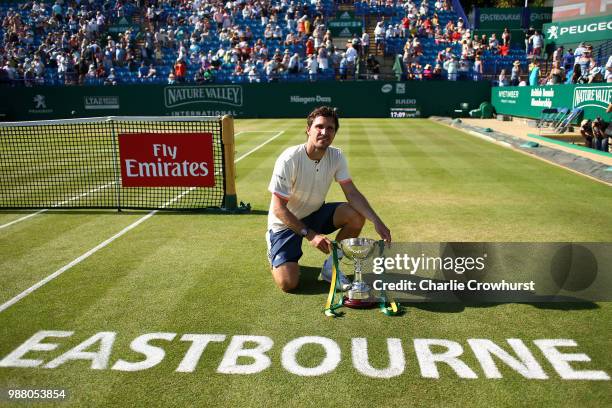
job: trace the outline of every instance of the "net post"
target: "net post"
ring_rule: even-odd
[[[106,122],[111,126],[111,133],[113,156],[113,163],[114,161],[113,169],[115,181],[116,189],[116,197],[117,211],[121,213],[121,179],[120,172],[118,168],[119,164],[118,149],[117,140],[118,136],[116,127],[112,117],[107,117]]]
[[[225,209],[237,209],[237,204],[236,185],[235,180],[236,176],[235,167],[235,151],[234,128],[234,124],[233,117],[229,115],[224,115],[221,120],[222,124],[222,138],[224,149],[225,184],[224,205]]]

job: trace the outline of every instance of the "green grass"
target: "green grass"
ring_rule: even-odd
[[[403,406],[603,406],[612,404],[609,381],[563,381],[531,341],[535,339],[574,338],[580,352],[589,355],[593,362],[572,363],[576,369],[597,369],[612,373],[610,329],[611,304],[498,304],[494,305],[410,304],[404,317],[389,318],[376,311],[347,310],[343,319],[328,319],[321,314],[328,287],[315,279],[325,256],[304,246],[302,283],[296,294],[284,294],[274,287],[265,256],[266,214],[270,199],[267,188],[275,158],[287,147],[305,141],[304,120],[238,120],[237,158],[282,130],[282,136],[237,163],[238,199],[251,203],[254,211],[247,215],[207,215],[188,213],[159,213],[0,314],[0,359],[41,329],[75,331],[69,339],[56,339],[60,346],[52,352],[31,352],[24,358],[42,358],[46,363],[99,331],[117,332],[109,367],[119,359],[138,361],[143,356],[130,350],[129,343],[139,335],[154,332],[179,333],[173,341],[154,343],[165,348],[166,358],[156,367],[135,373],[90,369],[88,361],[70,362],[55,369],[33,368],[0,368],[0,387],[66,387],[71,393],[69,406],[162,406]],[[406,121],[344,119],[335,142],[347,155],[352,178],[391,229],[395,242],[492,241],[612,241],[612,190],[603,184],[423,119]],[[115,213],[111,211],[50,211],[0,230],[1,304],[146,214],[138,211]],[[465,340],[471,338],[486,338],[507,349],[506,338],[522,338],[551,379],[528,380],[499,363],[503,379],[487,379]],[[281,365],[281,350],[286,343],[300,336],[325,336],[339,343],[343,360],[332,373],[317,377],[301,377],[288,373]],[[258,335],[272,337],[271,367],[257,375],[232,375],[215,372],[232,335]],[[460,379],[448,367],[440,366],[440,380],[422,378],[412,344],[413,338],[437,338],[455,341],[464,347],[463,361],[480,377],[475,380]],[[401,338],[406,358],[406,370],[401,376],[388,380],[367,378],[352,368],[350,343],[356,336],[368,338],[372,366],[386,366],[386,338]],[[208,345],[194,373],[175,373],[190,344],[179,340],[184,333],[215,333],[228,335],[226,341]],[[315,365],[322,357],[320,348],[308,347],[298,356],[301,363]],[[0,225],[20,217],[26,212],[0,211]],[[333,186],[328,201],[343,200],[340,188]],[[369,223],[362,236],[377,237]]]

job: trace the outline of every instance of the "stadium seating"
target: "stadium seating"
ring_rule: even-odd
[[[95,0],[84,8],[75,7],[74,11],[82,17],[90,18],[100,11],[105,18],[104,30],[91,38],[103,50],[107,43],[107,34],[111,34],[118,42],[117,29],[123,22],[123,16],[140,26],[140,33],[131,32],[130,43],[137,62],[130,65],[113,60],[100,78],[85,77],[84,73],[76,74],[72,69],[64,74],[59,74],[55,54],[47,56],[44,70],[37,82],[52,85],[78,82],[89,86],[102,84],[110,66],[115,67],[116,83],[125,84],[148,83],[167,83],[178,57],[183,58],[187,64],[186,82],[196,81],[196,73],[204,63],[199,56],[211,54],[220,62],[210,71],[213,82],[241,83],[256,80],[248,77],[248,73],[234,74],[237,63],[245,64],[220,55],[221,48],[229,54],[233,44],[229,39],[222,39],[216,23],[211,17],[215,7],[203,0],[198,14],[210,17],[211,22],[207,37],[200,39],[191,49],[189,41],[195,30],[195,25],[188,22],[189,17],[198,12],[191,9],[193,1],[159,0],[154,20],[148,20],[146,7],[138,8],[134,0]],[[231,27],[252,31],[253,37],[247,43],[252,49],[257,39],[262,40],[271,55],[277,50],[283,55],[286,49],[291,55],[298,53],[303,63],[306,56],[305,37],[295,44],[285,45],[283,40],[290,31],[297,36],[297,28],[289,29],[285,21],[289,7],[305,12],[311,22],[318,13],[325,22],[336,13],[337,5],[331,0],[295,0],[291,2],[271,1],[268,12],[275,15],[282,32],[281,39],[266,39],[263,34],[265,28],[259,15],[248,16],[239,10],[231,16]],[[384,18],[385,25],[399,25],[407,13],[402,1],[396,1],[391,5],[380,6],[373,2],[356,1],[354,5],[355,15],[370,24]],[[154,63],[157,74],[154,78],[139,78],[137,68],[140,64],[142,47],[146,47],[147,30],[151,30],[152,35],[165,28],[174,31],[177,41],[161,46],[161,58],[153,58],[151,48],[146,63]],[[461,46],[458,41],[437,43],[434,39],[419,33],[422,50],[417,62],[423,66],[427,64],[436,65],[439,52],[451,50],[447,57],[461,54]],[[519,60],[526,69],[527,59],[524,50],[512,49],[505,57],[486,50],[482,57],[485,75],[493,76],[504,68],[509,69],[514,61]],[[36,28],[40,14],[46,18],[51,16],[53,3],[46,1],[44,13],[33,12],[31,3],[18,2],[0,3],[0,18],[4,19],[9,12],[18,14],[23,23]],[[34,35],[29,45],[20,38],[15,48],[21,48],[19,62],[24,64],[23,72],[29,68],[22,54],[26,54],[32,60],[36,50],[43,44],[53,27],[45,29],[34,29]],[[304,81],[311,80],[305,69],[296,74],[280,71],[267,76],[264,64],[257,61],[255,78],[258,82],[275,81]],[[432,18],[435,12],[442,29],[449,21],[456,22],[459,16],[452,10],[435,10],[433,0],[421,0],[429,5],[427,17]],[[392,37],[386,40],[383,53],[390,58],[403,52],[406,38]],[[335,80],[339,73],[337,60],[330,68],[317,74],[317,80]],[[59,28],[77,32],[66,23],[68,7],[77,3],[66,0],[63,9],[63,21]],[[5,26],[0,31],[1,45],[6,46],[10,39]],[[16,67],[16,73],[6,74],[16,82],[22,81],[24,74],[19,72],[20,67]],[[70,50],[74,65],[78,64],[78,46]],[[182,54],[179,49],[180,38],[184,41],[187,52]],[[113,26],[113,32],[105,32]],[[464,74],[460,79],[466,79]]]

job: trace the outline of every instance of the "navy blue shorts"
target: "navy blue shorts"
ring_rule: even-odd
[[[269,231],[269,259],[273,267],[277,267],[287,262],[298,262],[303,253],[301,248],[303,237],[288,228],[278,232]],[[301,220],[307,227],[320,234],[329,234],[337,230],[333,223],[333,216],[337,207],[343,203],[338,202],[333,203],[325,203],[317,210]]]

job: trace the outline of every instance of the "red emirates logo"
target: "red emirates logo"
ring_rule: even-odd
[[[167,134],[145,133],[119,134],[119,146],[123,187],[211,187],[215,186],[214,170],[213,137],[211,133],[173,133]]]

